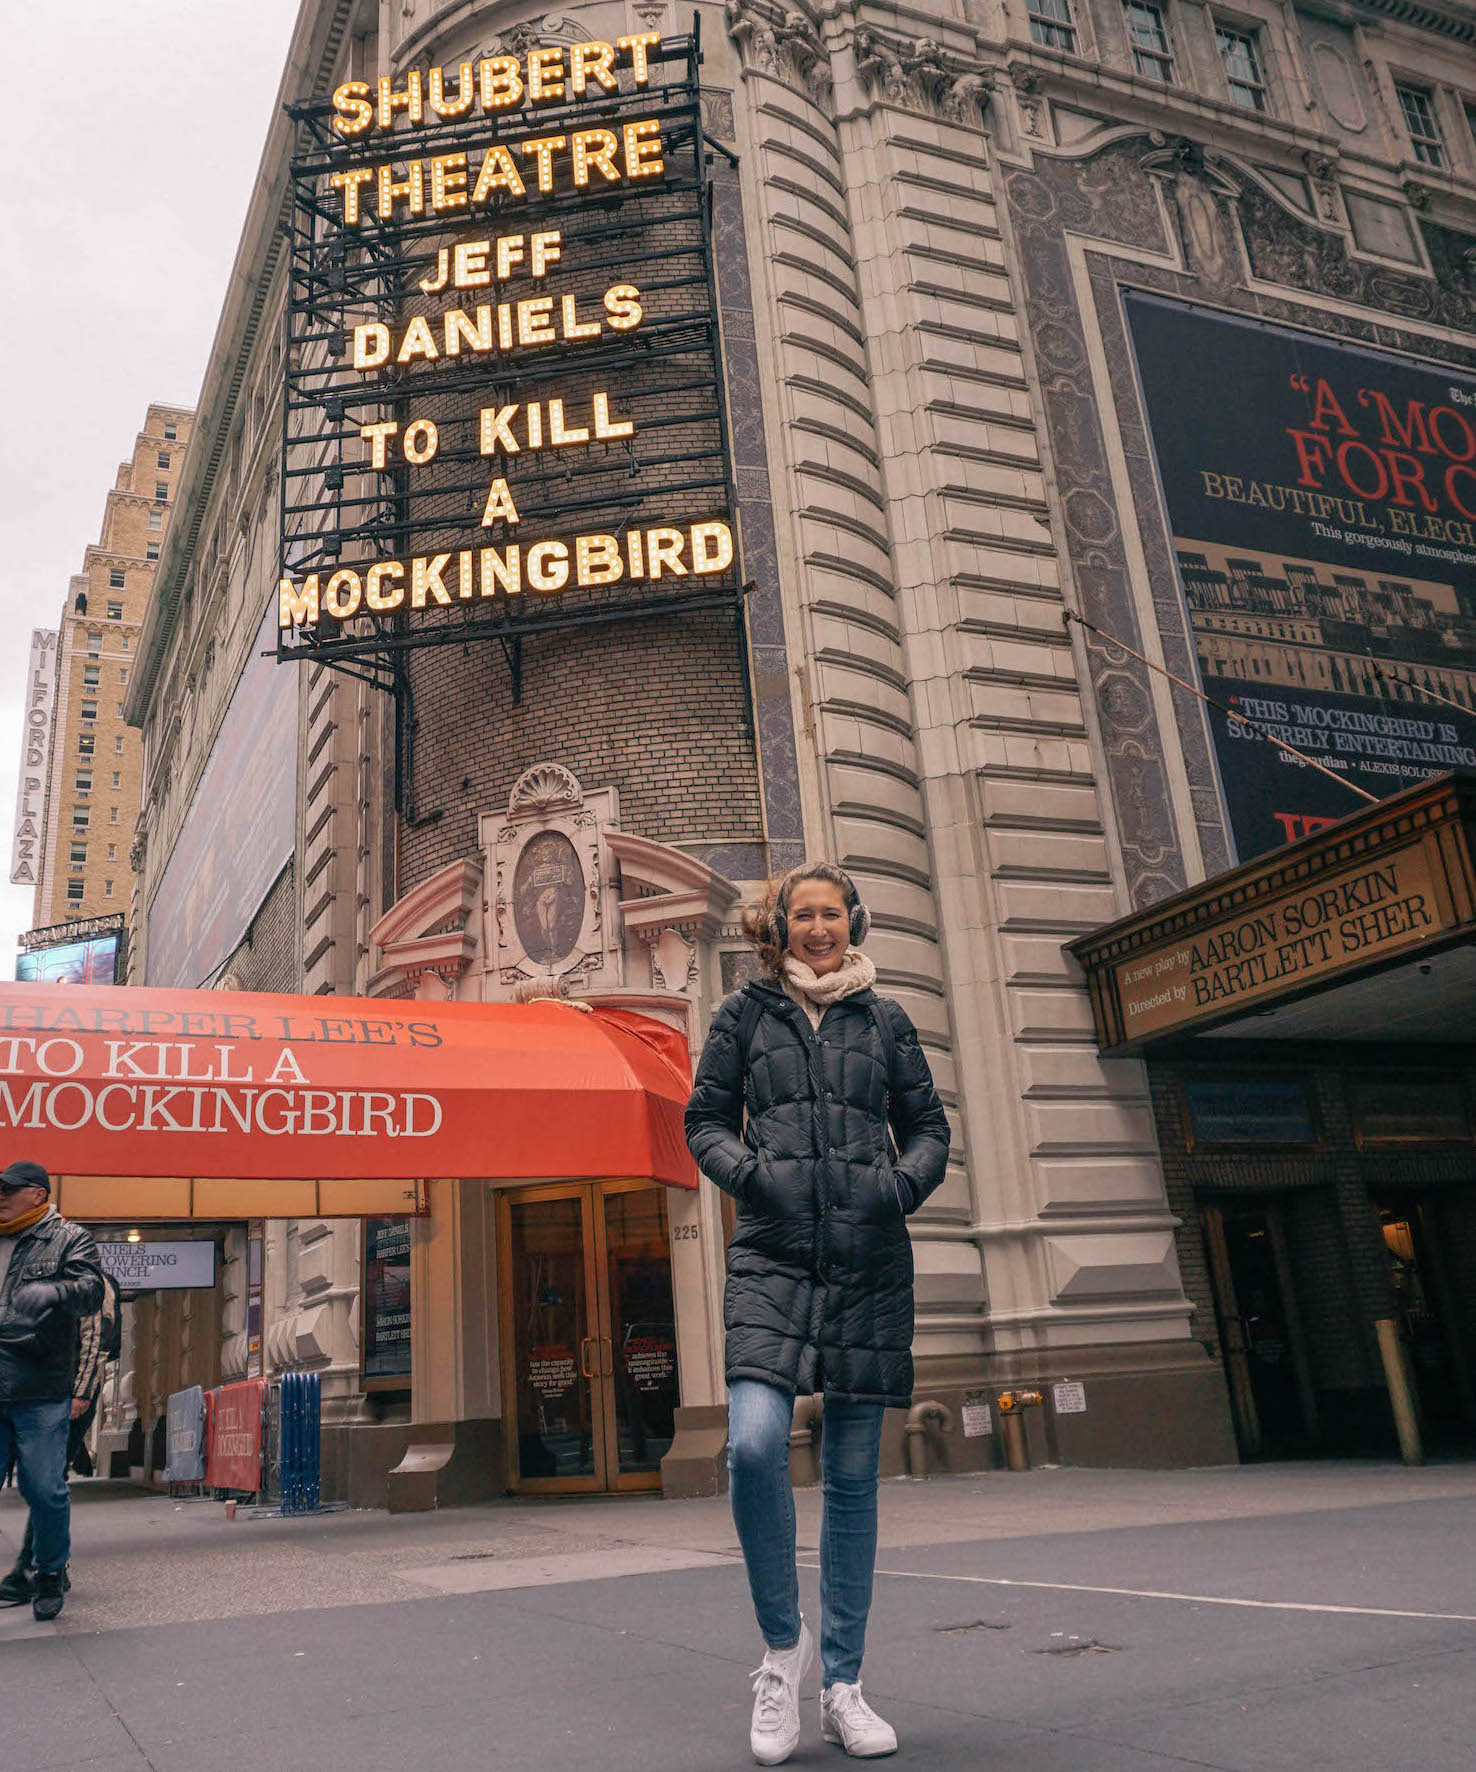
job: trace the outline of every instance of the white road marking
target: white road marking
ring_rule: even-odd
[[[1128,1597],[1227,1607],[1441,1622],[1466,1622],[1476,1624],[1476,1614],[1447,1613],[1321,1603],[1277,1601],[1092,1585],[883,1569],[874,1570],[877,1576],[1026,1589],[1082,1593],[1118,1597]],[[818,1564],[805,1564],[800,1566],[818,1570]]]

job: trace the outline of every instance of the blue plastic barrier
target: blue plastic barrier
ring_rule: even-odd
[[[280,1471],[281,1511],[284,1515],[316,1512],[320,1505],[321,1381],[319,1373],[285,1372],[280,1380]]]

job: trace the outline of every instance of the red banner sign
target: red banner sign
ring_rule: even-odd
[[[263,1468],[263,1431],[267,1397],[267,1381],[256,1379],[220,1386],[207,1394],[207,1437],[206,1483],[209,1487],[256,1494],[265,1487]]]

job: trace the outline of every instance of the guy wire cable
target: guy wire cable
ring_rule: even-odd
[[[1402,684],[1416,693],[1469,716],[1472,710],[1452,698],[1409,678],[1394,675],[1393,670],[1387,668],[1370,658],[1369,663],[1375,675],[1380,679]]]
[[[1072,609],[1062,608],[1063,626],[1074,621],[1198,698],[1208,706],[1246,727],[1253,733],[1326,776],[1370,804],[1378,804],[1378,797],[1348,780],[1341,774],[1273,734],[1234,709],[1212,698],[1202,690],[1151,659]]]

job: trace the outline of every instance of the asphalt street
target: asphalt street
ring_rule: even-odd
[[[411,1765],[700,1772],[747,1765],[748,1685],[760,1653],[724,1502],[635,1501],[504,1505],[426,1517],[340,1515],[317,1521],[225,1521],[220,1507],[94,1488],[77,1492],[74,1591],[58,1627],[37,1627],[26,1612],[0,1613],[0,1772],[212,1772]],[[1339,1772],[1468,1772],[1476,1757],[1476,1467],[1413,1470],[1371,1464],[1185,1473],[1054,1471],[883,1485],[883,1546],[864,1679],[869,1697],[899,1730],[901,1761],[947,1772],[1166,1772],[1172,1768],[1337,1768]],[[838,1763],[841,1750],[821,1744],[812,1673],[797,1766]],[[18,1541],[21,1509],[11,1494],[0,1500],[0,1555]],[[802,1550],[804,1606],[818,1616],[814,1548]],[[800,1496],[800,1545],[815,1546],[816,1496]]]

